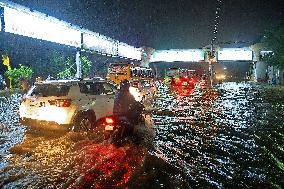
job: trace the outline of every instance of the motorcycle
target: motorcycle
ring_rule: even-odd
[[[129,120],[125,117],[113,116],[108,116],[104,118],[101,124],[102,124],[104,131],[104,140],[108,142],[117,146],[121,146],[123,143],[129,139],[131,139],[135,141],[135,129],[134,127],[138,126],[145,125],[145,120],[142,114],[140,116],[137,123],[134,123]]]

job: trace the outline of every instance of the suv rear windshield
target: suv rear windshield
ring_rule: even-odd
[[[50,96],[66,96],[68,94],[70,87],[70,86],[65,85],[43,84],[36,84],[33,88],[28,95],[35,96],[41,96],[45,97]]]
[[[88,82],[84,83],[79,83],[80,91],[81,92],[86,94],[95,95],[101,95],[105,94],[110,95],[114,95],[115,91],[116,93],[116,88],[112,85],[108,83],[104,82]]]

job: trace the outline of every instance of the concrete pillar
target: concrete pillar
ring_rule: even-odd
[[[76,56],[76,66],[77,70],[76,68],[76,73],[75,77],[78,78],[82,78],[82,71],[81,64],[80,55],[80,51],[77,51]]]
[[[142,47],[141,50],[142,48],[142,53],[141,51],[142,55],[141,66],[144,67],[149,67],[150,60],[152,55],[155,51],[156,50],[150,47]]]
[[[255,65],[255,80],[258,82],[266,82],[267,76],[267,64],[261,61],[257,61]]]
[[[284,84],[284,69],[283,69],[281,71],[280,69],[279,77],[279,81],[280,79],[279,84]]]

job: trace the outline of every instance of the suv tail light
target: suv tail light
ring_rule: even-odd
[[[71,99],[56,99],[54,100],[48,100],[48,101],[50,105],[54,105],[58,107],[69,107],[71,104]]]

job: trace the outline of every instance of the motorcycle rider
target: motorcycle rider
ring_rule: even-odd
[[[134,96],[131,94],[129,90],[130,86],[130,82],[128,80],[125,80],[121,81],[119,90],[116,92],[114,101],[113,114],[118,117],[125,117],[127,118],[129,122],[131,122],[133,126],[136,124],[138,124],[139,118],[144,108],[143,104],[135,100]]]

